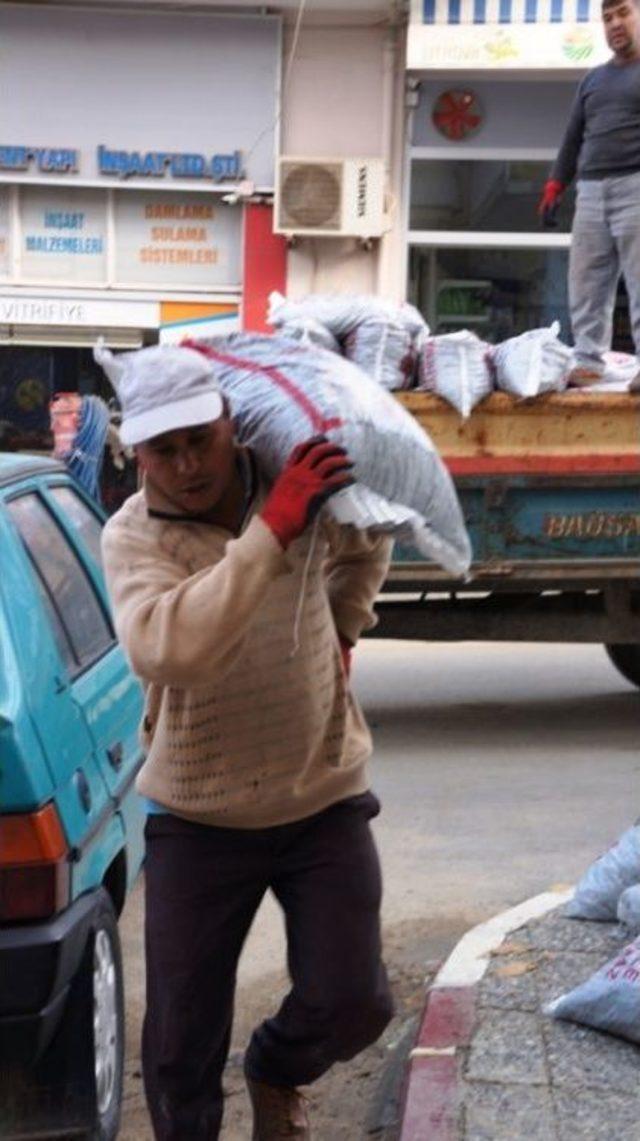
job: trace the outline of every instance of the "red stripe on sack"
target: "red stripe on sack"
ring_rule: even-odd
[[[339,418],[325,418],[305,394],[287,377],[279,370],[272,366],[261,365],[245,359],[221,352],[192,340],[182,340],[181,345],[197,351],[213,360],[246,370],[251,373],[258,373],[266,376],[275,384],[290,396],[310,420],[312,427],[319,432],[325,432],[342,426],[344,422]]]

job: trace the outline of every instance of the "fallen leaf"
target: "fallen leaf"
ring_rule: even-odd
[[[536,964],[530,960],[521,960],[515,962],[506,964],[495,971],[495,975],[499,977],[518,977],[536,969]]]
[[[505,940],[500,947],[491,952],[492,956],[499,956],[516,955],[526,953],[530,951],[530,948],[525,944],[514,941]]]

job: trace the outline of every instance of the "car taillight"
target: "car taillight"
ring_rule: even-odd
[[[70,894],[70,877],[67,845],[57,811],[52,803],[33,813],[4,815],[0,817],[0,922],[33,920],[47,918],[67,906]]]

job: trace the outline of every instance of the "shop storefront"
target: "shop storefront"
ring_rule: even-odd
[[[61,390],[102,391],[90,349],[100,335],[115,349],[181,339],[184,335],[222,333],[240,328],[255,302],[255,290],[284,284],[285,260],[282,240],[271,237],[273,283],[263,280],[254,246],[269,241],[274,173],[281,48],[281,24],[277,17],[94,11],[79,9],[3,4],[3,80],[12,97],[4,103],[0,144],[0,420],[17,418],[30,425],[44,417],[50,393]]]
[[[443,333],[469,327],[493,343],[558,319],[563,339],[570,341],[566,283],[574,189],[566,194],[555,229],[543,229],[535,208],[564,131],[577,85],[584,71],[609,57],[600,25],[600,0],[423,0],[415,1],[408,36],[408,80],[412,109],[408,153],[408,297],[421,309],[434,332]],[[615,348],[629,348],[625,298],[621,293],[616,313]]]

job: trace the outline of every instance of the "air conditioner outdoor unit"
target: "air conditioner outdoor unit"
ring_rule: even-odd
[[[381,159],[361,158],[334,158],[318,159],[284,156],[278,160],[275,200],[275,232],[300,236],[354,236],[364,238],[380,237],[387,227],[384,212],[384,165]]]

